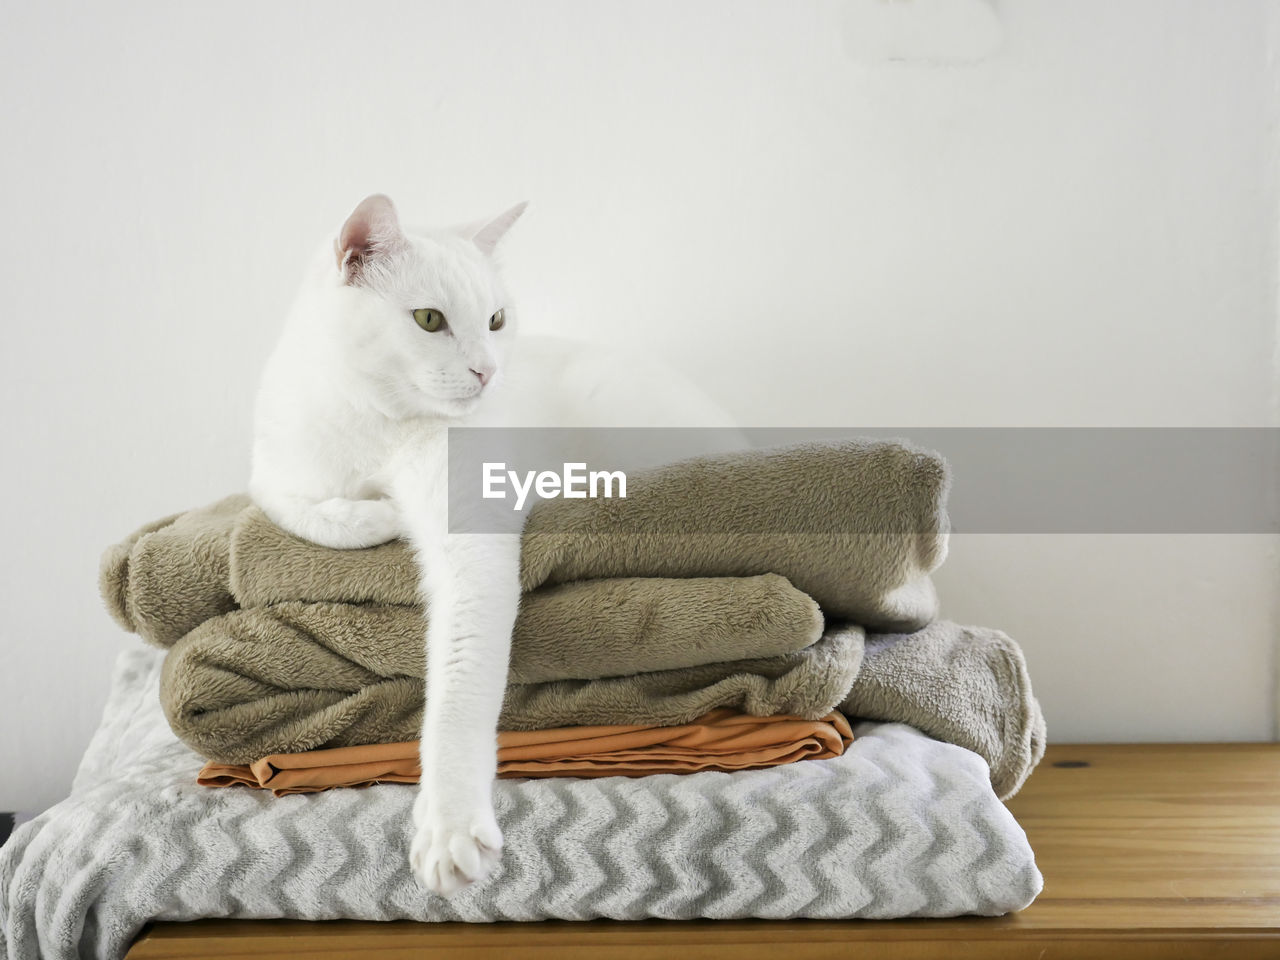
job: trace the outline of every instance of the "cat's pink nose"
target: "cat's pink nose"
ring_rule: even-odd
[[[479,380],[482,387],[486,385],[492,377],[496,368],[490,365],[483,365],[478,368],[470,368],[471,372],[476,375]]]

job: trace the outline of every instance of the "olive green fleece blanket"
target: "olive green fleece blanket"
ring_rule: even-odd
[[[628,723],[681,724],[723,705],[761,716],[784,713],[816,719],[837,708],[851,718],[906,723],[935,738],[970,749],[987,760],[993,788],[1002,799],[1014,794],[1044,754],[1045,724],[1019,646],[1000,631],[937,621],[911,634],[868,634],[853,624],[830,626],[813,645],[781,654],[600,678],[508,683],[499,729],[537,729],[560,726]],[[423,619],[412,607],[289,603],[243,610],[209,620],[171,648],[162,671],[161,700],[173,731],[198,753],[219,762],[244,764],[273,753],[418,739],[424,699]]]
[[[928,575],[946,556],[948,470],[939,457],[893,442],[850,442],[701,458],[629,478],[627,500],[551,500],[533,508],[521,539],[524,597],[513,640],[510,682],[500,726],[521,729],[591,723],[683,723],[717,706],[818,717],[839,706],[856,717],[905,722],[985,756],[1000,795],[1015,791],[1043,752],[1043,724],[1018,647],[1001,634],[933,622],[937,601]],[[360,551],[334,551],[299,540],[276,527],[242,495],[144,526],[102,556],[102,593],[116,621],[157,645],[174,647],[166,662],[161,698],[177,735],[210,759],[239,764],[273,752],[416,738],[422,708],[425,622],[412,553],[402,541]]]
[[[630,476],[626,499],[559,499],[542,501],[531,510],[522,535],[522,584],[526,593],[545,586],[608,578],[719,578],[778,574],[817,603],[825,615],[881,630],[913,630],[935,619],[937,600],[928,574],[944,560],[949,529],[945,506],[950,476],[940,456],[889,441],[846,441],[696,458]],[[365,550],[335,551],[297,539],[274,525],[239,494],[202,509],[166,518],[144,527],[103,555],[101,585],[113,617],[157,645],[169,645],[206,619],[237,608],[291,601],[416,605],[419,601],[417,573],[411,549],[401,540]]]

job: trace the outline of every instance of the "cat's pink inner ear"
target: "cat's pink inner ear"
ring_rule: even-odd
[[[477,247],[487,255],[491,255],[499,242],[519,218],[528,205],[528,201],[523,201],[498,216],[483,226],[472,238]]]
[[[372,258],[390,251],[404,238],[394,206],[386,195],[374,194],[364,199],[346,220],[335,243],[337,261],[347,283],[352,284],[359,282],[363,266]]]

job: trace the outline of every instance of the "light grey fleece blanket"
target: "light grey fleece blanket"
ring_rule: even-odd
[[[70,798],[20,827],[0,851],[0,951],[10,960],[120,959],[145,922],[219,917],[443,921],[741,918],[879,918],[1004,914],[1024,908],[1039,894],[1043,882],[1024,832],[991,790],[986,762],[969,750],[936,741],[903,724],[860,724],[845,755],[762,770],[633,778],[505,780],[495,783],[495,808],[506,840],[495,874],[447,901],[419,887],[406,866],[413,788],[397,784],[277,798],[265,791],[202,788],[194,780],[202,760],[174,738],[161,713],[157,693],[162,653],[140,649],[121,654],[104,718],[82,762]]]

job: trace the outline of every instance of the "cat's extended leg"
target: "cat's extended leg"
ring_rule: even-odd
[[[303,539],[334,549],[356,549],[374,546],[395,539],[401,535],[401,524],[395,505],[388,499],[362,499],[330,498],[319,501],[296,496],[278,495],[255,488],[251,493],[254,500],[278,526]]]
[[[447,534],[447,510],[440,496],[424,498],[419,491],[416,505],[403,508],[408,532],[418,553],[429,623],[426,639],[427,681],[421,744],[422,782],[414,808],[414,833],[410,854],[413,871],[427,887],[446,896],[487,875],[499,859],[503,838],[493,812],[492,791],[496,769],[496,725],[505,693],[511,636],[520,600],[518,536],[510,534]]]
[[[519,541],[515,536],[495,535],[447,535],[441,547],[422,557],[430,606],[427,642],[428,682],[421,745],[423,781],[414,809],[415,833],[411,848],[411,862],[416,875],[430,888],[446,896],[486,875],[498,861],[503,840],[493,812],[492,790],[496,769],[496,728],[506,686],[511,635],[519,603]]]

